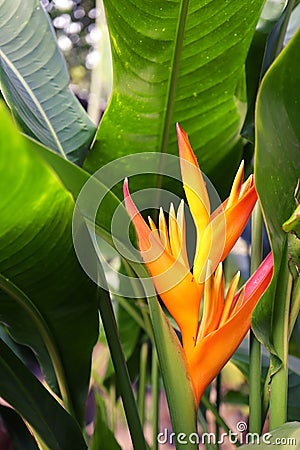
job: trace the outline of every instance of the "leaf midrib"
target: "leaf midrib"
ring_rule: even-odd
[[[163,123],[161,139],[159,146],[160,151],[163,153],[167,152],[171,122],[176,92],[176,88],[181,57],[182,48],[184,37],[188,8],[189,4],[189,0],[181,0],[181,5],[180,5],[178,21],[176,33],[176,41],[174,47],[174,51],[172,59],[171,67],[172,67],[167,90],[168,92],[166,98],[166,104],[164,116],[162,123]]]

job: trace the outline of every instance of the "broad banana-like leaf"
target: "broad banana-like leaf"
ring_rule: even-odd
[[[39,0],[0,0],[0,75],[1,89],[19,124],[25,133],[39,141],[65,158],[77,163],[82,163],[95,133],[95,127],[69,88],[69,77],[64,59],[57,45],[50,21]]]
[[[112,98],[101,123],[95,144],[86,161],[86,168],[92,172],[113,159],[135,152],[169,152],[177,155],[177,143],[175,131],[175,122],[179,122],[189,135],[194,150],[199,159],[202,169],[216,185],[222,196],[226,196],[241,156],[240,130],[244,119],[245,99],[240,88],[243,79],[245,59],[264,0],[237,0],[221,2],[217,0],[177,0],[170,2],[162,2],[158,0],[104,0],[110,35],[113,60],[114,81]]]
[[[52,388],[58,392],[57,381],[62,395],[78,419],[82,420],[86,394],[89,383],[90,366],[92,349],[98,335],[98,322],[96,288],[81,269],[73,247],[72,236],[72,218],[74,206],[73,198],[53,171],[36,152],[31,142],[19,133],[7,109],[2,105],[0,111],[0,208],[1,212],[0,235],[0,321],[7,325],[14,339],[33,348],[38,357],[48,381]]]

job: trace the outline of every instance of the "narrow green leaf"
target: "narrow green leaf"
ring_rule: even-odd
[[[51,450],[84,450],[87,448],[77,423],[68,414],[42,385],[29,371],[6,345],[1,339],[0,342],[0,395],[22,415],[39,435]]]
[[[33,436],[28,429],[21,417],[11,408],[0,405],[0,416],[10,437],[12,441],[14,450],[39,450],[36,442]]]
[[[136,322],[121,305],[117,303],[116,307],[115,310],[116,318],[122,346],[126,360],[128,360],[132,355],[137,346],[138,341],[140,333],[140,327]],[[113,365],[110,359],[106,371],[105,378],[109,378],[113,373]],[[126,299],[125,301],[130,302],[131,300]],[[116,297],[116,301],[118,302],[118,300]]]
[[[76,163],[82,163],[95,133],[95,127],[69,88],[69,77],[64,59],[57,45],[52,27],[49,19],[39,0],[0,0],[0,77],[1,89],[20,126],[25,132],[64,157]]]

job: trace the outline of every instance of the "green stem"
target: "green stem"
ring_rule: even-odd
[[[249,433],[261,433],[262,424],[261,395],[261,347],[260,343],[256,338],[254,334],[251,329],[250,335],[249,370]]]
[[[153,347],[152,354],[152,369],[151,373],[152,389],[152,429],[153,443],[152,450],[158,450],[158,443],[157,438],[158,434],[159,412],[159,367],[157,355],[155,347]]]
[[[139,383],[138,396],[138,408],[141,422],[142,426],[144,426],[145,416],[145,406],[146,384],[147,372],[148,350],[148,342],[146,341],[141,345],[140,358]]]
[[[216,380],[216,408],[218,412],[218,414],[220,414],[221,396],[221,379],[222,377],[221,372],[217,375]],[[216,420],[215,424],[215,428],[216,444],[216,448],[219,449],[220,428],[220,427]]]
[[[289,331],[289,317],[290,301],[292,285],[292,276],[289,272],[288,265],[284,262],[288,259],[283,256],[282,261],[283,261],[278,278],[276,293],[276,299],[274,311],[274,316],[277,319],[273,321],[273,329],[272,331],[274,347],[282,362],[280,369],[272,376],[270,388],[270,428],[271,430],[285,423],[287,419],[287,397],[288,375],[288,353]]]
[[[261,387],[261,347],[260,343],[256,338],[251,329],[250,334],[250,347],[249,356],[250,360],[249,381],[249,432],[261,434],[262,424],[262,419],[261,400],[262,396]],[[251,245],[251,274],[253,274],[260,264],[262,259],[262,215],[259,203],[257,203],[253,211],[252,216]]]
[[[262,239],[263,227],[262,229],[263,222],[261,209],[259,203],[257,203],[254,208],[252,215],[251,234],[251,261],[250,270],[252,275],[259,266],[262,260]]]
[[[110,387],[109,388],[110,408],[110,427],[113,432],[115,430],[116,420],[116,388],[115,383],[111,383]]]
[[[201,426],[202,432],[203,435],[205,433],[208,437],[209,435],[209,431],[208,429],[206,420],[200,408],[198,410],[198,419]],[[205,442],[204,442],[206,450],[213,450],[214,446],[212,445],[208,439],[205,439]]]
[[[132,388],[127,366],[121,344],[116,321],[110,296],[107,290],[101,288],[101,297],[99,300],[99,309],[110,352],[116,375],[118,384],[122,399],[126,417],[134,449],[137,450],[147,450],[147,448],[141,424],[139,417],[136,403]],[[99,267],[99,275],[101,278],[101,285],[106,287],[106,281],[104,275]]]

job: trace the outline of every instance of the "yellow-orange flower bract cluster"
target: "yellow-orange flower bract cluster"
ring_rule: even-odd
[[[195,224],[197,235],[196,247],[192,270],[190,270],[187,254],[184,206],[183,201],[176,212],[171,204],[167,223],[162,209],[160,210],[158,228],[150,217],[148,226],[137,209],[130,196],[127,178],[124,183],[124,193],[125,205],[137,232],[140,252],[153,280],[156,290],[169,312],[180,328],[187,368],[193,388],[197,406],[204,391],[230,358],[249,329],[252,311],[271,280],[273,269],[273,261],[271,253],[241,290],[236,292],[239,280],[239,273],[233,278],[225,295],[225,287],[222,262],[228,254],[244,229],[257,199],[252,175],[243,183],[244,169],[242,162],[235,178],[229,197],[211,214],[207,189],[195,156],[185,132],[177,124],[177,132],[182,180],[189,208]],[[201,300],[203,304],[201,319],[199,318]]]

